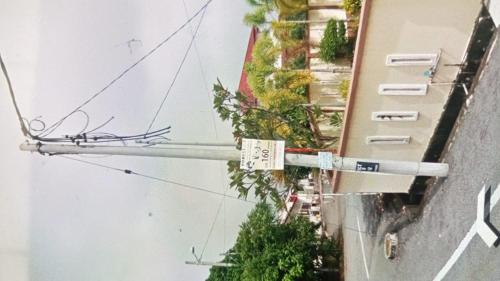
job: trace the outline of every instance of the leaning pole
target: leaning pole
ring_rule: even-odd
[[[235,148],[230,148],[226,146],[207,148],[144,147],[138,146],[119,146],[85,145],[49,144],[39,143],[22,143],[19,148],[23,151],[28,151],[51,155],[60,154],[78,154],[111,155],[174,158],[193,159],[239,161],[241,158],[241,152]],[[409,161],[382,160],[343,157],[332,155],[332,169],[344,172],[359,172],[375,174],[385,174],[402,175],[444,177],[448,175],[449,166],[445,163],[413,162]],[[285,153],[284,160],[285,165],[320,168],[319,159],[317,155]],[[368,163],[376,165],[377,170],[367,171],[360,170],[360,165]]]

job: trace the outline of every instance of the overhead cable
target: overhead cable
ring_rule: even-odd
[[[196,36],[206,13],[206,9],[204,9],[199,22],[196,28],[194,33],[192,34],[190,42],[178,67],[172,81],[163,98],[146,132],[147,133],[150,131],[162,108],[174,85],[176,81],[192,47]]]
[[[192,185],[185,184],[165,179],[157,177],[136,172],[129,169],[124,169],[111,166],[89,161],[61,155],[55,155],[57,156],[66,159],[83,163],[87,164],[120,172],[127,174],[138,176],[154,180],[179,186],[185,188],[217,195],[230,198],[248,203],[255,204],[256,202],[237,197],[214,191],[207,189],[202,188]]]
[[[202,7],[185,22],[172,33],[163,40],[147,53],[134,63],[123,71],[110,82],[103,87],[102,89],[95,93],[89,98],[82,103],[69,113],[63,117],[58,121],[54,123],[44,130],[43,136],[46,136],[53,132],[57,126],[59,126],[65,120],[74,113],[79,110],[92,101],[104,92],[115,83],[124,76],[131,70],[142,62],[155,52],[166,43],[179,32],[183,29],[195,18],[201,13],[205,11],[208,6],[213,0],[208,0]]]
[[[2,57],[0,53],[0,63],[2,71],[7,83],[12,101],[19,121],[20,123],[21,129],[24,136],[28,136],[32,137],[25,123],[24,122],[23,117],[18,106],[13,89],[7,70]]]
[[[205,90],[207,94],[209,104],[210,108],[211,118],[213,123],[215,139],[218,139],[218,134],[216,120],[215,111],[212,106],[213,101],[212,103],[211,91],[208,86],[207,81],[206,75],[204,70],[200,54],[197,46],[196,39],[193,44],[194,44],[194,47],[197,58],[198,63]],[[187,1],[183,0],[184,9],[186,16],[186,18],[189,18],[189,15],[187,7],[186,2]],[[190,23],[190,28],[191,34],[193,34],[193,30],[191,25]]]
[[[200,256],[200,259],[201,261],[204,254],[209,241],[212,234],[217,220],[221,210],[222,206],[224,202],[225,197],[226,196],[222,197],[217,209],[215,216],[212,222],[206,239],[203,246]]]

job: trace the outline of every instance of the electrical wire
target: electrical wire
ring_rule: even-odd
[[[226,253],[226,201],[224,197],[223,214],[223,253]],[[220,171],[221,178],[224,178],[224,168],[222,165],[222,163],[220,163],[220,167],[219,171]],[[227,188],[223,191],[226,192]]]
[[[200,259],[201,261],[203,256],[209,241],[215,226],[217,220],[221,210],[222,206],[224,202],[225,197],[226,196],[222,197],[217,209],[216,214],[213,220],[209,229],[209,232],[203,246],[199,259]],[[225,195],[225,192],[224,193]]]
[[[31,138],[31,134],[26,125],[23,117],[18,106],[13,89],[7,70],[2,57],[0,53],[0,65],[8,86],[10,95],[19,121],[20,122],[21,130],[24,136],[30,136]]]
[[[216,222],[222,207],[223,211],[223,251],[221,252],[225,253],[226,252],[225,248],[226,238],[226,215],[225,211],[226,205],[226,200],[225,202],[226,197],[225,196],[223,197],[221,198],[221,202],[220,202],[214,219],[211,226],[205,242],[203,246],[202,251],[200,255],[200,260],[201,260],[213,231]],[[226,187],[223,188],[223,194],[226,195],[226,193],[228,189],[227,185]],[[220,169],[221,177],[222,179],[222,169]],[[222,166],[219,167],[222,168]]]
[[[213,0],[208,0],[204,5],[185,22],[172,33],[163,40],[147,53],[134,63],[123,71],[100,90],[95,93],[72,111],[68,114],[63,117],[58,121],[54,123],[45,129],[42,136],[47,136],[50,134],[68,118],[68,117],[88,104],[104,92],[124,76],[131,70],[145,60],[151,55],[155,52],[172,38],[183,29],[195,18],[201,13],[205,11],[208,6]]]
[[[106,123],[90,131],[75,135],[66,135],[62,137],[56,138],[51,138],[39,137],[34,134],[33,139],[43,143],[73,143],[77,145],[84,144],[106,143],[115,142],[122,142],[125,147],[129,141],[145,140],[162,138],[167,139],[164,135],[170,133],[170,126],[151,132],[147,134],[125,135],[121,136],[114,134],[106,132],[93,132],[99,128],[100,128],[106,124]],[[43,123],[43,121],[36,120],[38,121]],[[29,124],[30,124],[34,121],[30,121]],[[108,122],[112,120],[113,119],[109,119]]]
[[[204,87],[207,94],[208,100],[210,107],[211,118],[213,123],[215,139],[218,139],[218,132],[217,128],[216,121],[215,111],[212,106],[213,103],[211,95],[211,92],[208,86],[205,72],[203,66],[201,58],[197,45],[196,41],[195,39],[194,43],[194,47],[200,71],[203,82]],[[185,0],[183,0],[184,9],[187,19],[189,16],[187,6]],[[189,24],[190,30],[193,35],[193,31],[192,26],[193,25]]]
[[[120,172],[124,172],[124,173],[162,182],[176,185],[185,188],[189,189],[208,193],[225,197],[241,201],[252,204],[256,204],[257,202],[252,201],[241,198],[210,190],[191,185],[181,183],[161,178],[136,172],[129,169],[123,169],[111,166],[89,161],[70,157],[61,155],[54,155],[66,159],[83,163],[90,165],[108,169]]]
[[[69,142],[78,144],[82,143],[100,143],[122,141],[126,146],[126,141],[155,138],[165,138],[164,135],[170,132],[170,126],[151,132],[145,134],[141,134],[125,136],[120,136],[108,133],[95,133],[95,131],[102,128],[111,122],[115,118],[112,117],[96,127],[88,131],[86,131],[90,123],[90,117],[88,113],[80,109],[73,111],[68,117],[78,113],[82,114],[85,118],[85,124],[78,134],[74,135],[67,135],[57,138],[42,137],[43,132],[46,132],[46,125],[39,115],[31,120],[25,119],[22,115],[18,105],[16,99],[6,66],[1,55],[0,56],[0,64],[3,74],[8,85],[9,91],[20,125],[23,135],[37,141],[46,142]],[[62,124],[62,123],[53,128],[53,131]],[[39,127],[35,126],[36,123]]]
[[[165,103],[165,102],[171,91],[181,71],[190,51],[192,47],[197,34],[206,13],[206,9],[204,9],[199,22],[195,30],[194,34],[192,34],[190,42],[178,67],[172,81],[163,98],[151,122],[150,123],[146,132],[147,133],[150,131],[160,112]]]
[[[256,204],[257,202],[240,198],[235,196],[228,195],[224,192],[222,193],[205,189],[191,185],[181,183],[152,176],[140,173],[127,169],[123,169],[85,160],[80,159],[76,159],[71,157],[60,155],[54,155],[59,157],[87,164],[112,170],[142,177],[166,183],[177,185],[186,188],[221,196],[223,197],[219,205],[213,222],[211,226],[200,256],[200,260],[207,246],[210,237],[214,227],[216,221],[219,214],[225,198],[229,198],[253,204]],[[353,227],[343,225],[344,229],[352,231],[357,233],[358,232],[365,233],[363,234],[374,237],[378,236],[374,233],[365,231],[361,231]],[[359,212],[359,207],[348,204],[348,206],[355,209]],[[340,224],[332,223],[332,224],[337,226],[341,226]],[[344,214],[343,221],[345,221],[346,214]]]

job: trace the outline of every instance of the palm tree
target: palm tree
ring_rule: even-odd
[[[267,15],[276,9],[276,4],[275,6],[274,0],[246,0],[247,2],[254,9],[246,14],[245,13],[244,20],[245,24],[252,26],[262,27],[263,25],[267,23]]]
[[[272,20],[268,19],[268,15],[275,11],[282,18],[299,13],[308,9],[307,0],[246,0],[248,4],[254,8],[254,10],[244,15],[244,22],[249,26],[256,26],[262,29],[269,29],[269,25],[275,22],[280,22],[294,24],[325,23],[329,20],[319,20],[315,21],[307,20]]]

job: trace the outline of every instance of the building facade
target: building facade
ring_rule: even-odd
[[[445,106],[466,53],[468,44],[481,8],[481,1],[429,0],[414,1],[408,0],[366,0],[363,5],[354,61],[353,74],[338,153],[342,156],[376,159],[415,161],[421,161],[443,112]],[[338,192],[407,192],[413,181],[414,176],[402,176],[343,173],[338,172],[334,177],[334,190]]]

